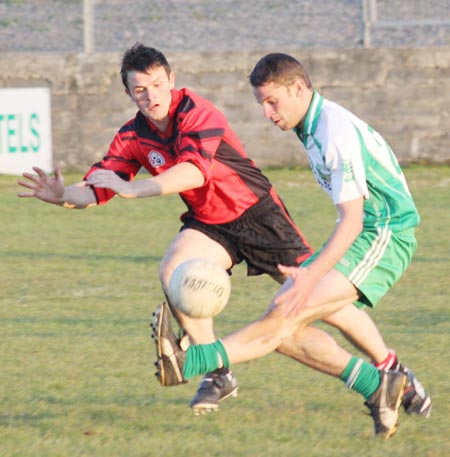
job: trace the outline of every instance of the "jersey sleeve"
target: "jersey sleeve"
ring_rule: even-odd
[[[349,122],[347,128],[329,135],[330,140],[325,149],[325,156],[326,164],[331,173],[332,198],[335,205],[361,197],[368,198],[369,194],[366,179],[366,175],[363,161],[362,144],[359,139],[357,129]]]
[[[176,163],[191,162],[199,168],[205,179],[205,184],[211,180],[213,159],[222,141],[229,124],[221,112],[209,106],[204,106],[189,113],[185,118],[181,127],[177,147],[178,151]]]
[[[136,137],[132,132],[128,132],[127,129],[121,129],[115,136],[109,148],[108,152],[100,162],[94,163],[85,175],[83,179],[85,180],[94,172],[99,169],[112,170],[121,178],[127,181],[131,180],[135,177],[141,166],[139,162],[135,159],[136,155],[134,150],[137,146],[137,141]],[[105,203],[116,195],[112,190],[104,188],[99,188],[92,186],[98,204],[100,205]]]

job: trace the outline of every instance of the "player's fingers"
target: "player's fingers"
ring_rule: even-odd
[[[297,315],[299,311],[303,308],[306,302],[306,297],[298,292],[298,291],[295,287],[291,287],[283,292],[275,298],[274,303],[280,308],[281,312],[284,317],[293,317]]]
[[[284,291],[277,295],[274,299],[274,303],[278,306],[284,305],[286,303],[290,302],[294,294],[294,290],[291,286],[290,288]]]
[[[283,275],[293,277],[291,278],[295,277],[298,272],[298,268],[296,267],[291,266],[287,266],[280,264],[277,265],[278,269]]]
[[[43,174],[34,174],[25,172],[21,175],[26,178],[30,181],[37,185],[41,185],[47,181],[48,179],[47,175],[45,173]]]
[[[99,171],[95,171],[89,175],[86,179],[86,182],[92,182],[96,177],[97,179],[99,175]]]
[[[59,164],[55,166],[54,170],[54,174],[56,179],[60,179],[62,178],[61,167]]]
[[[300,311],[304,308],[305,304],[305,300],[301,298],[297,297],[290,304],[290,308],[287,312],[287,317],[296,317]]]
[[[90,179],[94,179],[107,178],[113,176],[114,174],[115,173],[110,170],[96,170],[87,178]]]
[[[31,168],[41,177],[47,177],[47,175],[40,167],[34,166]]]
[[[30,192],[19,192],[17,195],[17,196],[22,198],[33,197],[35,196],[33,191],[32,193]]]
[[[35,185],[30,183],[31,182],[19,180],[18,183],[20,185],[23,187],[34,190],[35,189]]]
[[[35,174],[27,173],[29,172],[25,172],[21,174],[23,175],[22,176],[32,181],[36,181],[38,178]]]
[[[88,185],[94,185],[98,183],[99,181],[99,176],[91,175],[89,176],[88,176],[85,182]]]
[[[299,303],[299,300],[297,296],[289,295],[288,296],[282,297],[283,299],[278,306],[280,310],[283,317],[288,318],[294,317],[297,315],[298,311],[301,307]]]

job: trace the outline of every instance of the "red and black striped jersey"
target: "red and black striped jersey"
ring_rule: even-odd
[[[205,223],[214,224],[225,223],[235,219],[269,193],[275,196],[272,185],[246,153],[236,134],[231,129],[225,117],[212,103],[187,89],[173,89],[169,114],[170,120],[167,132],[161,133],[140,111],[117,132],[109,148],[107,155],[98,163],[94,164],[85,176],[85,180],[97,168],[111,169],[125,180],[132,180],[143,166],[151,175],[157,175],[177,164],[188,161],[196,165],[201,171],[205,179],[202,187],[179,193],[187,206],[189,215]],[[105,203],[115,195],[111,190],[93,187],[99,205]]]

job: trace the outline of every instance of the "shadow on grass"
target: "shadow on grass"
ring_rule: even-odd
[[[24,424],[28,425],[39,422],[45,419],[53,419],[61,415],[59,414],[47,412],[43,412],[41,413],[26,413],[11,415],[4,414],[0,415],[0,425],[7,426],[21,425]]]
[[[113,260],[137,263],[160,262],[162,258],[161,256],[148,256],[126,255],[100,254],[73,254],[55,253],[41,252],[7,251],[0,251],[0,257],[39,259],[47,259],[52,258],[59,259],[82,260],[95,260],[100,261],[109,260]]]

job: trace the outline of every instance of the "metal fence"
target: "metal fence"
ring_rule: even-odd
[[[363,0],[364,42],[365,47],[377,46],[398,47],[437,46],[448,46],[450,42],[450,0],[434,1],[412,1],[406,0],[402,1],[388,0]]]
[[[316,0],[135,0],[128,2],[118,0],[0,0],[0,52],[118,52],[138,41],[169,51],[209,51],[213,52],[245,50],[249,51],[290,49],[299,47],[318,48],[450,46],[450,0],[442,0]]]

